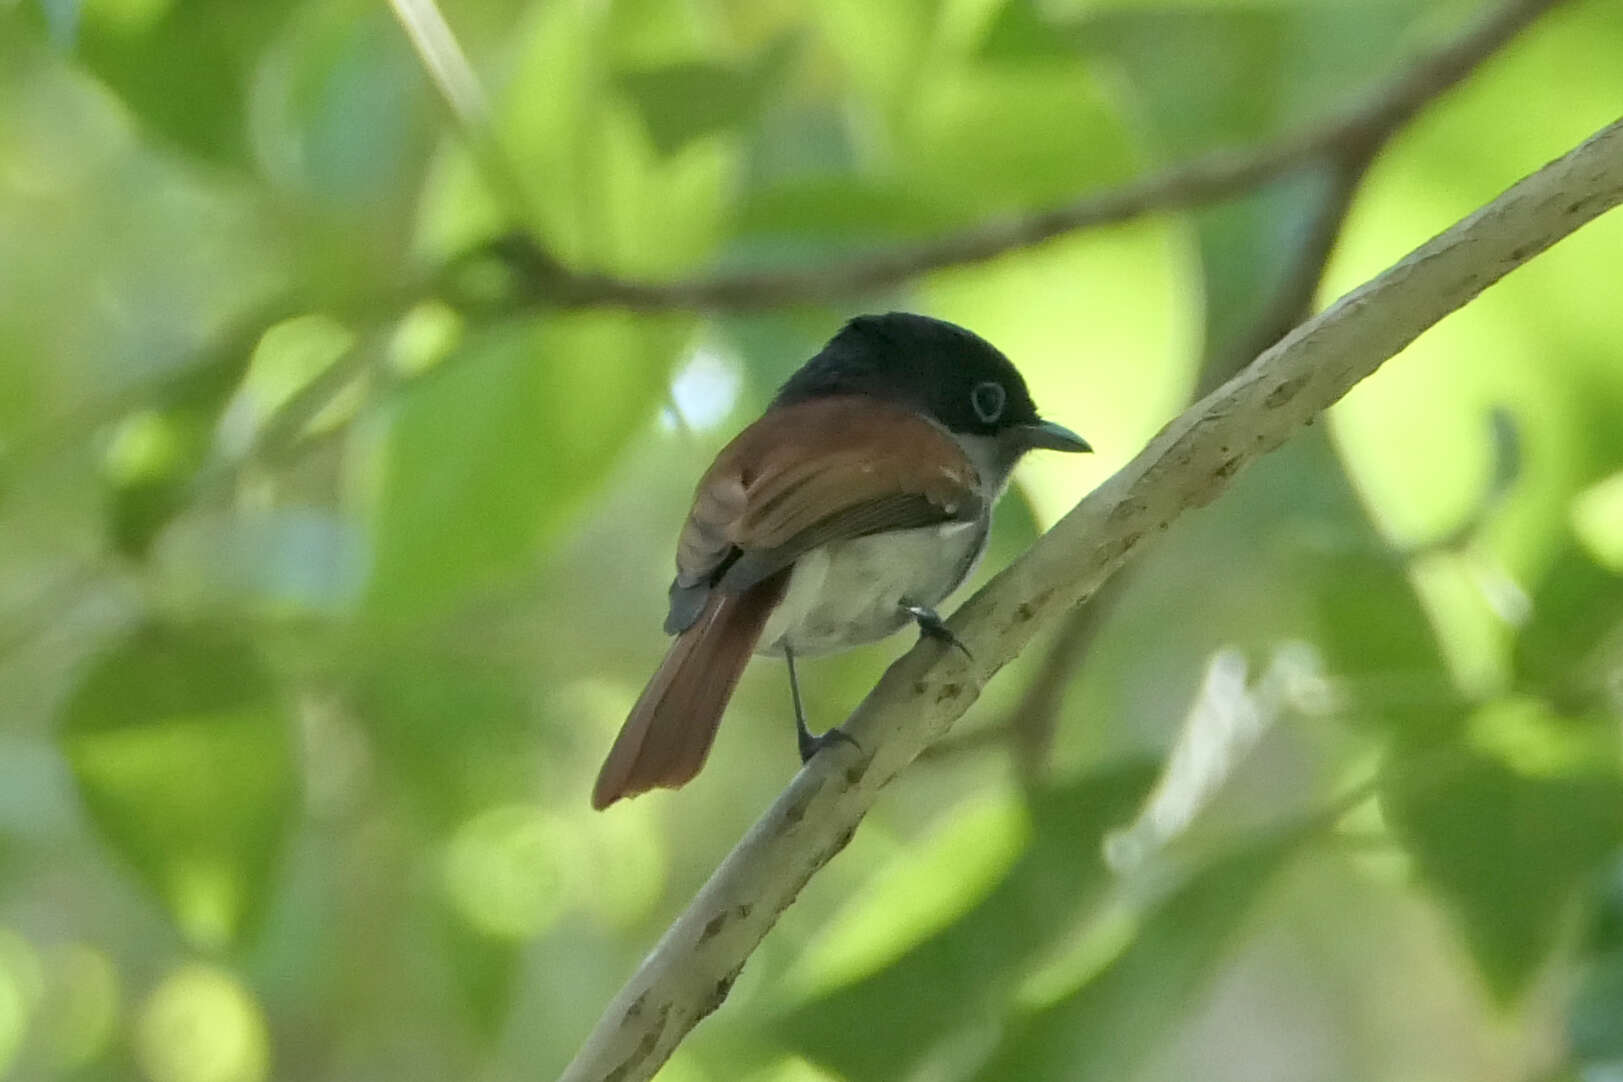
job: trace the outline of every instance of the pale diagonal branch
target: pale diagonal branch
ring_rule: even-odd
[[[976,661],[928,643],[916,647],[892,666],[844,727],[872,756],[841,748],[816,757],[736,846],[608,1008],[561,1082],[638,1082],[649,1078],[697,1022],[721,1003],[749,955],[811,877],[847,843],[881,789],[969,708],[986,682],[1042,629],[1094,594],[1137,548],[1186,510],[1210,502],[1253,459],[1275,448],[1431,326],[1506,274],[1623,200],[1623,123],[1622,119],[1538,172],[1289,334],[1238,375],[1175,419],[1130,463],[1087,497],[1025,554],[966,603],[949,622]]]

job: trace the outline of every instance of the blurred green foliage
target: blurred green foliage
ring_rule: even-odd
[[[744,679],[707,772],[686,789],[589,812],[596,762],[656,660],[673,537],[698,472],[785,376],[852,312],[905,306],[971,325],[1014,357],[1046,412],[1091,438],[1095,461],[1033,461],[1001,511],[988,568],[1002,566],[1203,387],[1244,361],[1280,297],[1310,291],[1314,224],[1339,209],[1338,176],[1307,166],[1214,206],[1154,215],[833,304],[727,314],[494,304],[514,282],[476,259],[459,294],[433,295],[446,267],[492,238],[525,230],[569,268],[656,280],[814,264],[1041,208],[1213,149],[1261,145],[1332,113],[1477,13],[1467,0],[805,0],[461,0],[444,11],[484,85],[512,183],[495,183],[448,117],[388,5],[357,0],[9,0],[0,23],[0,1078],[191,1082],[552,1077],[640,956],[795,768],[781,672],[761,663]],[[816,878],[661,1078],[707,1080],[1614,1078],[1623,1068],[1623,487],[1623,317],[1612,300],[1623,222],[1602,219],[1439,326],[1212,506],[1186,516],[1133,569],[1065,687],[1047,769],[1023,774],[995,738],[921,764],[894,785],[844,855]],[[1403,129],[1358,184],[1319,298],[1348,289],[1606,122],[1623,100],[1623,10],[1608,0],[1573,0]],[[903,642],[807,665],[808,709],[837,722]],[[965,729],[989,731],[1017,712],[1047,649],[1041,642],[985,692]]]

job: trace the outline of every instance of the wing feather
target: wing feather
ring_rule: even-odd
[[[712,590],[737,592],[760,582],[815,547],[845,538],[974,518],[982,511],[975,468],[948,434],[908,409],[840,395],[771,410],[724,449],[700,483],[678,545],[677,566],[666,630],[675,634],[693,624]]]

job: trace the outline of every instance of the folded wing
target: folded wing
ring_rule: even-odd
[[[831,541],[946,522],[974,520],[982,510],[974,467],[949,435],[914,412],[866,398],[829,397],[774,410],[741,433],[721,454],[701,481],[679,543],[666,630],[673,634],[693,625],[713,589],[728,593],[746,590],[792,564],[803,553]]]

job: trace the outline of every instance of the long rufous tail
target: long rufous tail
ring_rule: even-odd
[[[677,788],[693,778],[705,763],[723,712],[770,615],[782,595],[785,576],[779,575],[739,594],[712,593],[698,619],[676,639],[629,714],[603,764],[592,793],[593,808],[604,809],[618,799],[659,787]]]

